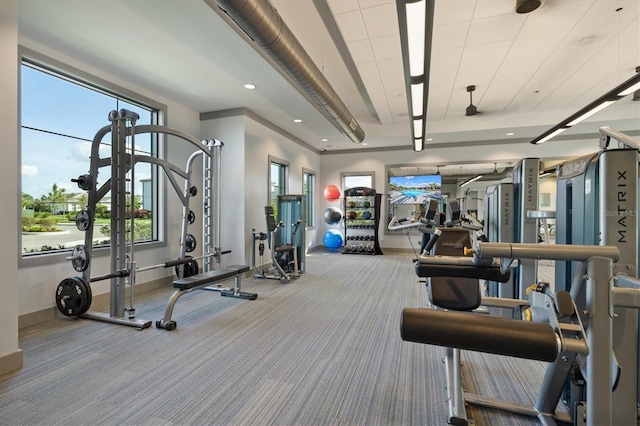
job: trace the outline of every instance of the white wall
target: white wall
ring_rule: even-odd
[[[19,284],[17,267],[18,227],[18,178],[19,174],[18,163],[18,64],[17,41],[18,37],[17,22],[17,0],[2,0],[0,4],[0,77],[0,151],[0,170],[2,170],[2,183],[0,187],[0,218],[0,233],[2,240],[0,247],[0,268],[2,275],[0,282],[0,325],[0,359],[13,356],[13,363],[16,364],[15,356],[18,352],[18,308],[17,297]],[[16,365],[9,365],[9,361],[0,362],[0,375],[23,364],[20,358]]]
[[[378,192],[382,193],[386,192],[385,169],[386,165],[411,164],[453,164],[461,162],[491,163],[498,162],[513,161],[528,157],[548,158],[567,157],[575,157],[598,151],[598,140],[578,140],[574,141],[553,141],[542,145],[522,144],[505,145],[456,147],[452,148],[426,148],[421,154],[409,150],[401,151],[391,151],[367,152],[363,155],[356,153],[339,153],[335,154],[327,153],[321,156],[321,189],[330,184],[340,185],[340,172],[375,172],[375,185]],[[385,233],[386,223],[381,223],[379,232],[381,248],[411,248],[405,235],[401,233],[393,234]],[[318,244],[322,244],[321,237],[330,226],[319,222],[318,236],[319,240]],[[328,207],[335,204],[322,199],[317,211],[322,212]],[[383,202],[381,218],[386,218],[386,203]],[[474,186],[470,186],[472,190],[481,190]]]

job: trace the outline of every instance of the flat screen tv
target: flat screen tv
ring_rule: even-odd
[[[441,175],[424,175],[420,176],[392,176],[389,181],[390,191],[389,190],[390,202],[393,204],[423,204],[427,203],[429,199],[441,200],[441,184],[442,182]]]

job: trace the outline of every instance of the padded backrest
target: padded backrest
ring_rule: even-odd
[[[272,232],[276,229],[277,225],[275,218],[274,211],[272,206],[265,206],[265,210],[267,229],[268,232]]]
[[[446,277],[448,276],[436,277],[430,277],[430,282],[428,288],[428,295],[431,302],[440,308],[454,310],[463,311],[476,309],[481,304],[481,294],[478,278]],[[458,228],[441,228],[442,233],[432,251],[432,255],[455,256],[464,256],[464,247],[471,247],[471,240],[469,230]]]
[[[272,235],[273,231],[277,228],[277,224],[275,218],[274,211],[272,206],[265,206],[265,210],[267,229],[267,234],[268,246],[271,250],[272,246]]]

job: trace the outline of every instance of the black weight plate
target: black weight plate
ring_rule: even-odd
[[[196,241],[195,237],[191,234],[187,234],[185,238],[185,251],[189,253],[194,251],[196,248]]]
[[[82,314],[86,313],[89,309],[92,303],[92,291],[90,283],[83,279],[82,280],[82,281],[85,287],[87,296],[86,301],[86,305],[82,310]]]
[[[61,281],[56,290],[56,304],[60,312],[65,316],[72,317],[85,313],[88,309],[91,303],[91,291],[89,286],[81,277],[70,277]]]
[[[90,222],[90,217],[88,211],[82,210],[77,213],[75,220],[77,229],[81,231],[85,231],[89,228]]]
[[[196,260],[193,260],[185,264],[184,275],[186,277],[197,275],[199,271],[199,266]]]
[[[74,269],[78,272],[83,272],[88,268],[89,264],[89,259],[87,256],[86,249],[85,245],[81,244],[75,246],[72,252],[72,265]]]
[[[179,264],[175,266],[175,272],[177,277],[180,278],[180,268],[183,267],[183,274],[182,278],[186,278],[198,274],[199,270],[199,266],[196,260],[190,260],[183,264]]]
[[[195,213],[191,210],[189,210],[189,212],[187,216],[187,220],[189,224],[193,224],[195,222],[196,218]]]

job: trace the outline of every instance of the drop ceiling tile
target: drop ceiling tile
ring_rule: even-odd
[[[640,13],[640,2],[636,0],[622,0],[620,1],[595,1],[591,7],[586,11],[577,24],[576,28],[587,26],[601,25],[618,27],[618,25],[622,25],[636,19]],[[623,10],[617,11],[620,7]]]
[[[386,93],[390,97],[396,96],[398,94],[405,92],[406,89],[404,80],[405,79],[391,76],[386,77],[381,77],[381,80]]]
[[[447,84],[451,85],[454,83],[455,79],[458,69],[457,65],[456,67],[442,68],[432,68],[429,75],[429,85],[438,85]]]
[[[399,33],[397,11],[395,3],[389,3],[378,6],[362,9],[362,17],[363,17],[367,32],[370,38],[375,38]]]
[[[436,51],[456,49],[464,47],[467,39],[470,23],[468,22],[464,22],[442,26],[434,26],[432,45],[432,50]]]
[[[470,25],[469,32],[467,39],[467,44],[471,45],[489,43],[501,41],[510,41],[516,38],[522,27],[526,19],[520,15],[513,14],[511,15],[503,15],[474,20]]]
[[[432,51],[431,64],[431,70],[443,68],[444,69],[458,68],[461,60],[464,49],[461,47],[456,49]]]
[[[397,57],[393,58],[385,59],[377,61],[377,66],[381,77],[387,77],[391,76],[398,77],[404,79],[404,75],[403,62],[401,57]]]
[[[501,41],[501,42],[481,44],[465,47],[460,64],[461,68],[473,67],[477,64],[484,64],[489,63],[497,69],[503,61],[509,50],[512,41]]]
[[[585,0],[564,4],[558,4],[554,5],[552,2],[547,2],[534,12],[528,14],[519,36],[523,37],[542,36],[548,33],[551,28],[555,31],[564,30],[570,31],[577,25],[581,18],[588,10],[591,6],[592,0]]]
[[[359,6],[357,0],[327,0],[328,4],[330,8],[334,15],[341,14],[347,12],[358,10]]]
[[[352,42],[347,43],[348,48],[352,58],[355,64],[357,64],[369,62],[373,62],[375,59],[371,45],[369,39],[365,40]]]
[[[358,0],[359,5],[361,9],[364,9],[389,4],[393,4],[395,7],[395,1],[393,0]]]
[[[476,4],[473,16],[474,21],[475,20],[504,15],[518,15],[515,11],[515,1],[493,0],[479,0]]]
[[[360,11],[357,10],[348,12],[335,16],[335,19],[344,40],[347,43],[355,41],[366,40],[369,38]]]
[[[450,0],[448,1],[436,1],[434,11],[434,21],[435,25],[440,26],[450,25],[450,24],[467,22],[471,21],[477,0]]]
[[[401,51],[400,48],[400,39],[399,34],[392,35],[370,39],[371,45],[375,59],[380,60],[398,57]]]

